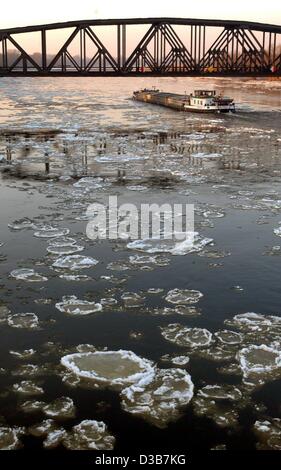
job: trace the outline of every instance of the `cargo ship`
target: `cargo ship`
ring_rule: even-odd
[[[228,97],[217,94],[215,90],[196,90],[192,93],[188,95],[187,94],[183,95],[179,94],[164,92],[154,88],[150,89],[145,88],[140,90],[134,91],[132,99],[144,102],[154,104],[165,106],[174,109],[188,112],[211,113],[220,113],[235,112],[235,104],[233,99]]]

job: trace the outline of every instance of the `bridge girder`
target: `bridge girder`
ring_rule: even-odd
[[[162,18],[111,20],[95,20],[71,22],[0,30],[0,76],[87,76],[174,75],[183,76],[194,75],[239,75],[243,76],[260,75],[281,75],[281,26],[248,22]],[[61,47],[55,53],[49,54],[49,32],[70,29],[71,30]],[[21,37],[35,33],[40,34],[40,51],[28,52]],[[128,28],[140,26],[147,28],[133,48],[127,35]],[[111,39],[111,48],[107,47],[100,32],[103,27],[108,28]],[[74,45],[77,50],[73,52]]]

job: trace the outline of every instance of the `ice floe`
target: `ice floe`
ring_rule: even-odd
[[[61,444],[64,436],[66,436],[66,430],[62,427],[57,424],[54,420],[50,419],[46,419],[40,423],[33,425],[28,428],[28,434],[29,434],[35,437],[44,437],[43,446],[46,449],[51,449],[55,448]]]
[[[128,243],[127,246],[130,249],[144,252],[149,253],[168,253],[172,255],[185,255],[189,253],[199,252],[207,245],[213,242],[213,240],[209,238],[204,238],[200,236],[197,232],[187,232],[185,240],[179,241],[172,239],[163,239],[155,238],[136,240]]]
[[[12,375],[14,376],[18,376],[32,378],[44,375],[48,375],[55,370],[51,368],[47,365],[41,364],[43,365],[31,364],[20,364],[20,366],[16,368],[12,371]]]
[[[144,298],[143,296],[133,292],[124,292],[121,297],[124,303],[124,306],[127,308],[134,308],[142,306],[143,302],[144,302]]]
[[[10,350],[10,354],[15,357],[20,358],[18,359],[24,360],[28,359],[33,356],[37,352],[33,349],[27,349],[20,351]]]
[[[132,269],[132,265],[127,261],[115,261],[113,262],[112,262],[107,265],[107,269],[114,271],[121,271],[119,272],[126,271]]]
[[[166,297],[165,298],[167,302],[174,304],[178,304],[182,305],[187,304],[193,304],[198,302],[203,296],[203,295],[200,291],[196,290],[180,289],[176,288],[168,292]]]
[[[62,442],[65,447],[70,450],[113,450],[115,442],[115,437],[109,432],[105,423],[101,421],[91,420],[84,420],[79,424],[73,427],[63,438]]]
[[[101,298],[100,302],[103,308],[107,309],[111,309],[111,308],[116,306],[118,303],[118,302],[115,298],[111,297]]]
[[[242,398],[242,394],[240,390],[236,387],[231,385],[206,385],[206,386],[199,390],[197,396],[217,400],[226,400],[237,401],[241,399]]]
[[[192,403],[194,412],[197,416],[207,417],[215,422],[219,427],[232,427],[238,425],[239,413],[239,407],[237,404],[241,402],[242,394],[238,388],[232,385],[225,385],[208,385],[199,390]]]
[[[211,249],[205,249],[207,250],[203,250],[197,254],[199,255],[197,256],[213,259],[219,259],[224,258],[231,255],[232,254],[228,251],[217,250]]]
[[[279,228],[274,229],[274,234],[280,237],[281,237],[281,227],[277,227]]]
[[[183,355],[177,356],[179,355],[177,355],[166,354],[161,357],[161,361],[166,362],[168,362],[173,364],[176,366],[181,366],[185,367],[189,362],[190,360],[189,356]]]
[[[169,369],[161,369],[157,370],[156,374],[149,379],[145,378],[141,380],[137,383],[126,388],[121,392],[122,406],[127,412],[137,415],[150,422],[156,426],[161,428],[166,427],[169,422],[174,421],[179,418],[181,409],[189,403],[193,396],[193,384],[190,376],[185,370],[175,368]]]
[[[143,185],[129,185],[131,186],[127,186],[127,189],[131,191],[144,191],[148,189],[148,187]]]
[[[82,188],[87,190],[100,189],[104,186],[104,182],[102,178],[100,177],[82,177],[75,183],[73,185],[74,188]],[[107,181],[107,185],[109,184]]]
[[[62,302],[56,303],[56,308],[60,311],[69,315],[76,316],[80,316],[87,315],[101,311],[103,307],[101,303],[90,302],[83,300],[79,300],[76,296],[72,295],[73,296],[65,296],[62,298]]]
[[[25,380],[15,384],[13,386],[13,391],[20,394],[34,396],[44,394],[44,392],[43,388],[39,386],[35,383],[31,381],[27,380]]]
[[[215,210],[208,210],[204,212],[203,215],[206,218],[221,218],[225,216],[224,212]]]
[[[75,407],[72,399],[68,397],[61,397],[56,399],[52,402],[46,405],[42,408],[45,415],[51,418],[56,419],[71,419],[71,418],[75,417],[76,412],[76,408]]]
[[[213,362],[229,362],[235,360],[236,355],[239,347],[239,345],[227,344],[222,343],[218,341],[219,342],[213,342],[210,346],[206,348],[193,351],[193,354],[201,357]],[[213,340],[215,337],[213,334]]]
[[[48,433],[56,429],[57,429],[57,424],[54,420],[50,419],[47,419],[39,423],[33,425],[28,428],[28,433],[36,437],[46,436]]]
[[[59,275],[59,278],[65,280],[65,281],[74,282],[92,281],[91,277],[87,276],[88,275],[74,274],[68,274],[64,273],[64,274]]]
[[[221,158],[222,156],[222,154],[218,153],[194,153],[190,155],[194,158],[209,158],[207,159]]]
[[[130,155],[115,155],[117,156],[111,155],[105,155],[103,156],[99,156],[95,157],[95,160],[100,163],[124,163],[137,161],[141,161],[145,160],[149,158],[148,156]]]
[[[280,347],[278,350],[272,347],[264,345],[252,345],[241,349],[238,354],[238,359],[245,379],[254,379],[254,378],[263,380],[268,374],[270,375],[276,373],[278,370],[278,375],[281,375],[281,354]]]
[[[235,315],[232,319],[228,319],[223,322],[227,325],[232,326],[238,329],[243,332],[247,332],[260,333],[277,327],[281,331],[281,317],[273,316],[272,315],[268,316],[253,312],[249,312],[241,314]]]
[[[95,258],[85,256],[77,255],[69,255],[71,256],[61,257],[59,258],[51,265],[55,268],[63,269],[67,269],[73,271],[83,269],[88,269],[97,265],[98,264],[98,260],[94,259]]]
[[[38,329],[39,327],[39,320],[36,314],[32,313],[18,313],[20,314],[9,315],[7,321],[9,326],[20,329]]]
[[[232,345],[240,344],[242,341],[243,337],[241,333],[236,332],[229,330],[221,330],[216,332],[215,331],[214,336],[222,343]]]
[[[61,237],[65,236],[69,234],[70,230],[66,228],[62,228],[62,229],[50,226],[42,226],[35,232],[34,233],[34,237],[39,238],[54,238]]]
[[[0,305],[0,324],[2,323],[6,323],[8,317],[11,313],[11,312],[8,308],[8,307],[4,305]]]
[[[273,347],[276,349],[280,349],[281,328],[281,318],[273,315],[263,315],[252,312],[248,313],[236,315],[231,319],[225,320],[225,324],[239,331],[243,336],[243,346],[252,345],[266,345],[269,347]]]
[[[143,333],[136,331],[130,331],[129,336],[130,339],[135,340],[141,340],[143,337]]]
[[[152,265],[164,267],[164,266],[168,266],[170,263],[170,261],[168,257],[163,255],[151,255],[153,256],[145,255],[135,254],[129,257],[129,261],[133,266],[135,268],[141,266],[147,266]]]
[[[0,428],[0,450],[14,450],[18,449],[23,446],[22,445],[19,439],[20,435],[24,434],[24,428],[15,426],[11,427],[7,425],[1,425]]]
[[[70,247],[74,245],[76,245],[77,241],[76,239],[69,237],[62,237],[54,239],[53,239],[49,241],[48,246],[52,246],[57,248]]]
[[[212,338],[212,333],[206,329],[200,328],[189,328],[177,323],[173,324],[170,324],[164,327],[160,327],[162,336],[168,341],[173,343],[179,346],[183,346],[191,348],[204,348],[210,345]]]
[[[201,310],[198,308],[192,305],[179,305],[175,307],[175,310],[176,314],[186,316],[193,317],[202,315],[201,314]]]
[[[131,351],[120,350],[118,351],[100,351],[84,353],[77,353],[64,356],[61,360],[62,365],[77,376],[92,381],[99,386],[104,387],[112,387],[123,388],[128,385],[138,382],[140,379],[144,379],[153,376],[155,372],[155,368],[152,362],[146,359],[141,358]]]
[[[13,230],[16,231],[24,230],[33,228],[34,224],[34,222],[30,219],[26,217],[23,218],[18,220],[13,221],[12,223],[8,224],[8,227]]]
[[[152,287],[147,290],[147,294],[154,295],[156,295],[161,293],[165,290],[161,288],[154,288]]]
[[[63,440],[66,435],[66,431],[61,427],[59,427],[56,429],[50,430],[43,442],[43,447],[46,449],[53,449],[57,447],[61,444],[62,444]]]
[[[20,269],[14,270],[11,272],[11,276],[16,279],[19,280],[23,280],[29,282],[44,282],[48,281],[48,278],[39,274],[33,269],[22,268]]]
[[[281,246],[279,245],[275,245],[268,249],[263,253],[263,255],[274,256],[280,256],[281,254]]]
[[[244,288],[242,286],[238,285],[235,285],[230,288],[237,293],[240,293],[244,291]]]
[[[33,400],[26,400],[20,404],[20,409],[25,413],[36,413],[40,411],[42,411],[43,407],[47,404],[43,401]]]
[[[84,250],[84,247],[80,245],[77,245],[73,244],[69,246],[59,246],[51,244],[49,245],[48,245],[46,249],[48,253],[56,255],[69,255],[75,253],[80,252]]]
[[[150,308],[150,313],[153,315],[165,316],[174,315],[179,315],[183,316],[192,317],[200,316],[201,314],[201,310],[197,308],[193,305],[177,305],[173,308],[169,307],[165,307],[163,308],[157,307],[151,310]]]
[[[77,352],[81,353],[96,352],[97,350],[97,348],[91,344],[81,344],[77,345],[76,348],[75,348]]]
[[[258,450],[281,450],[281,418],[273,418],[269,417],[263,420],[257,420],[254,424],[253,429],[255,434],[259,441],[257,445]]]

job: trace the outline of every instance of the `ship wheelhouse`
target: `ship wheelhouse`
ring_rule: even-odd
[[[133,98],[139,101],[148,102],[148,103],[161,105],[179,110],[208,113],[211,112],[224,112],[235,111],[235,106],[233,99],[219,94],[217,95],[215,90],[196,90],[190,94],[179,94],[164,92],[154,88],[144,88],[133,93]]]

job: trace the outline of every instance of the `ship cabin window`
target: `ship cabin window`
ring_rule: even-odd
[[[205,97],[212,97],[216,95],[216,91],[214,90],[195,90],[195,95]]]

